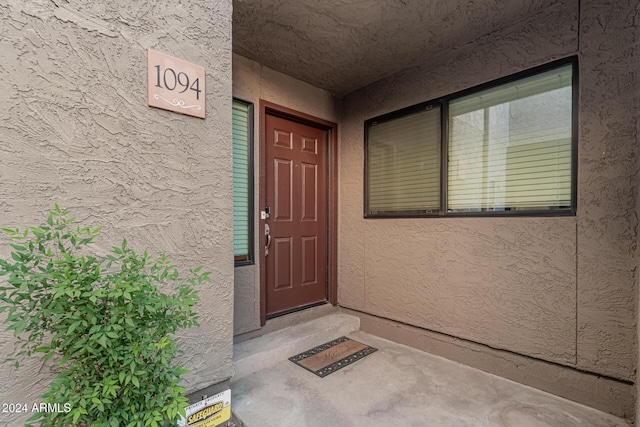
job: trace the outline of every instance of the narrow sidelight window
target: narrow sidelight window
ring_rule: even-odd
[[[234,220],[234,258],[236,263],[249,263],[252,259],[252,200],[253,196],[252,173],[252,105],[238,100],[233,99],[232,127],[233,147],[233,198]]]

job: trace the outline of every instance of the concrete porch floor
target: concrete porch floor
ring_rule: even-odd
[[[339,324],[351,316],[338,313],[264,336],[254,343],[241,343],[238,352],[246,354],[248,348],[256,349],[261,345],[270,346],[269,364],[235,361],[236,375],[231,382],[233,412],[246,427],[306,427],[435,426],[440,427],[459,426],[558,427],[581,426],[630,426],[624,420],[570,401],[508,380],[359,331],[359,323],[346,334],[344,329],[335,328],[334,337],[317,336],[321,341],[308,346],[309,332],[315,328],[327,330],[327,323]],[[320,378],[287,360],[291,356],[344,334],[360,342],[376,347],[378,351],[324,378]],[[305,348],[289,349],[277,354],[273,352],[274,344],[289,336],[293,342],[298,341],[301,330],[306,336]]]

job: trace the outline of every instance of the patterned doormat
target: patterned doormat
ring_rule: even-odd
[[[377,349],[353,340],[343,336],[335,340],[326,343],[289,358],[289,360],[320,377],[324,377],[342,368],[351,364],[376,351]]]

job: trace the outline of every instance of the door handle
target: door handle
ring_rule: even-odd
[[[268,224],[265,224],[265,231],[266,241],[265,252],[265,256],[268,256],[269,254],[269,249],[271,242],[270,228]]]

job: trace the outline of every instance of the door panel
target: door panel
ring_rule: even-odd
[[[318,184],[317,179],[317,166],[304,163],[302,165],[302,213],[301,220],[306,221],[317,221],[318,200],[317,199],[317,188]]]
[[[265,205],[271,207],[271,216],[266,220],[272,244],[265,258],[266,274],[266,314],[271,315],[327,300],[327,220],[326,167],[327,131],[268,114],[265,118],[266,145],[265,150]]]
[[[311,237],[302,237],[302,285],[311,285],[317,283],[317,248],[316,250],[317,242],[317,238],[313,236]]]
[[[281,221],[292,221],[293,184],[293,173],[294,165],[292,160],[286,159],[274,158],[273,163],[273,184],[275,193],[273,198],[274,220]]]
[[[273,256],[275,267],[275,282],[273,288],[275,290],[292,289],[292,278],[293,264],[292,253],[293,255],[292,246],[292,238],[283,237],[285,238],[274,238],[274,247]]]

